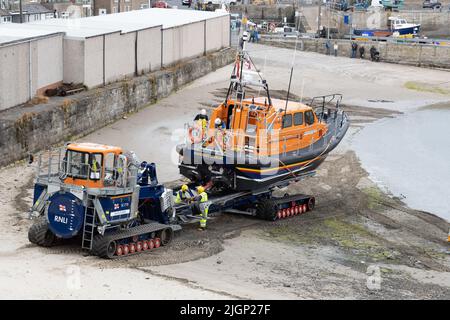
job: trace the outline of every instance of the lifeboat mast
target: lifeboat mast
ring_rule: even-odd
[[[247,50],[245,49],[248,36],[245,31],[242,38],[243,42],[242,49],[237,53],[230,81],[230,83],[225,100],[225,105],[231,96],[235,95],[237,101],[239,101],[242,107],[242,102],[245,98],[245,90],[247,86],[261,87],[266,92],[268,105],[267,108],[272,107],[272,102],[268,85],[267,81],[261,75],[255,64],[251,58]],[[250,79],[246,79],[244,69],[246,66],[246,64],[248,69],[254,68],[254,70],[258,76],[260,80],[256,81]]]

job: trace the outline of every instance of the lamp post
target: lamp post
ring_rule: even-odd
[[[318,34],[320,34],[321,18],[321,11],[322,1],[324,0],[319,0],[318,3],[319,1],[318,12],[318,27],[317,25]]]
[[[20,14],[19,19],[20,23],[23,23],[23,13],[22,4],[22,0],[19,0],[19,16]]]

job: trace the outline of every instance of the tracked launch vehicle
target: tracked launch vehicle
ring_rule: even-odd
[[[158,183],[154,164],[139,163],[132,153],[123,153],[122,148],[90,143],[69,143],[63,148],[45,155],[40,155],[35,186],[33,206],[30,215],[38,220],[29,230],[29,241],[42,246],[52,246],[57,239],[81,238],[82,248],[89,250],[96,255],[109,258],[165,245],[171,241],[174,231],[179,229],[179,225],[171,224],[170,218],[172,213],[172,192]]]
[[[116,258],[149,250],[169,244],[175,233],[184,224],[196,222],[200,219],[198,203],[194,202],[174,204],[174,190],[166,188],[158,182],[155,164],[138,161],[136,156],[131,152],[125,152],[119,147],[88,143],[68,143],[62,149],[39,155],[34,193],[33,205],[30,211],[30,217],[35,220],[28,233],[29,241],[40,246],[49,247],[64,242],[64,239],[78,239],[82,248],[97,256],[104,258]],[[209,208],[209,218],[221,213],[241,214],[271,221],[291,217],[311,211],[316,203],[314,197],[300,194],[277,197],[272,194],[275,189],[286,185],[293,180],[275,184],[265,188],[242,192],[216,192],[208,190],[209,200],[206,204]],[[313,174],[293,177],[297,181]]]

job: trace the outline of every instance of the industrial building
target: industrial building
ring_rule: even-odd
[[[13,106],[23,103],[33,98],[34,96],[48,87],[55,86],[61,83],[63,79],[63,33],[49,30],[14,28],[15,24],[4,24],[0,28],[0,110],[6,109]]]
[[[153,8],[107,15],[75,19],[55,19],[39,21],[22,25],[12,24],[7,24],[0,26],[0,31],[6,34],[11,31],[18,30],[25,34],[39,31],[43,33],[61,33],[65,36],[60,38],[61,44],[54,47],[63,52],[62,63],[57,60],[49,62],[49,68],[59,68],[59,73],[64,83],[81,83],[89,88],[93,88],[126,78],[157,70],[164,67],[230,46],[230,29],[229,14],[221,12],[210,12],[169,9],[159,9]],[[1,90],[2,100],[0,110],[28,101],[22,96],[14,100],[14,104],[3,102],[3,90]],[[24,64],[23,59],[18,59],[17,65]],[[20,86],[26,86],[25,81]],[[54,49],[50,46],[49,52]],[[37,90],[41,87],[32,87]]]

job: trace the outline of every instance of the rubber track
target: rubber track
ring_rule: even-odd
[[[159,231],[167,228],[171,228],[173,230],[179,230],[171,225],[167,225],[155,222],[142,225],[127,229],[117,231],[111,234],[105,236],[97,235],[94,239],[93,247],[91,253],[97,256],[105,257],[106,248],[110,241],[118,240],[149,233]]]
[[[39,229],[38,228],[37,224],[41,222],[35,222],[30,228],[28,232],[28,238],[31,243],[36,244],[37,244],[37,240],[36,233],[39,232],[35,229]]]

